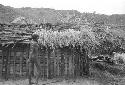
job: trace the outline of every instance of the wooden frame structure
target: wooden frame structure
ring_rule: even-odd
[[[65,78],[70,77],[83,76],[85,74],[89,74],[89,61],[87,53],[88,52],[84,49],[81,51],[78,47],[77,49],[75,48],[64,47],[64,48],[51,49],[44,47],[42,47],[44,48],[39,50],[39,55],[41,66],[42,72],[41,77],[44,78],[52,78],[61,77]],[[26,63],[26,59],[28,58],[29,52],[29,43],[22,43],[24,42],[16,44],[13,48],[13,43],[4,45],[3,47],[1,44],[0,55],[0,69],[1,67],[0,74],[1,78],[5,78],[6,79],[11,78],[15,79],[17,77],[26,77],[28,73],[28,67]],[[35,69],[34,70],[35,72]]]

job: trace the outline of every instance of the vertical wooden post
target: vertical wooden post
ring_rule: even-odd
[[[57,75],[58,75],[58,78],[60,76],[60,52],[62,50],[58,49],[58,51],[59,53],[57,54]],[[59,54],[59,55],[58,54]]]
[[[64,58],[63,54],[62,50],[63,52],[63,50],[61,48],[60,57],[60,75],[62,78],[63,74],[63,56]]]
[[[20,57],[19,55],[20,59],[20,66],[19,64],[20,68],[20,76],[22,76],[22,58],[23,54],[22,56],[23,52],[22,51]]]
[[[53,63],[52,68],[52,72],[53,72],[52,76],[54,79],[55,75],[54,71],[56,70],[54,70],[55,64],[55,53],[53,48],[52,54],[53,56],[53,60],[51,61],[53,61],[52,65]]]
[[[56,78],[58,73],[57,72],[57,51],[56,53],[57,49],[54,49],[54,75]]]
[[[46,55],[47,59],[47,69],[46,67],[47,75],[47,79],[49,76],[49,65],[48,61],[49,63],[48,56],[48,47],[47,49],[47,57]]]
[[[44,61],[45,59],[44,64],[44,78],[48,78],[48,54],[47,50],[45,50]]]
[[[46,61],[46,59],[45,61],[46,57],[45,59],[46,51],[42,51],[42,49],[40,49],[41,56],[43,60],[41,61],[43,61],[42,70],[42,76],[44,80],[45,78],[45,71],[46,63],[45,65]],[[44,52],[44,53],[43,54],[43,52]]]
[[[86,63],[85,68],[86,66],[86,75],[89,75],[90,74],[89,69],[90,66],[89,65],[90,62],[89,61],[88,51],[86,49],[85,53]]]
[[[80,69],[81,65],[80,67],[81,63],[81,60],[80,62],[81,59],[80,60],[81,57],[80,53],[78,59],[78,63],[79,75],[80,77],[81,71],[80,72],[81,68]]]
[[[14,80],[16,76],[16,49],[14,49],[14,54],[13,67],[13,72],[14,70],[13,75]]]
[[[29,66],[27,62],[28,57],[29,59],[30,47],[30,42],[28,45],[27,55],[26,62],[26,76],[30,75],[29,74]],[[22,50],[24,51],[24,49]],[[24,53],[25,52],[23,52],[23,53]]]
[[[4,74],[3,76],[3,70],[5,69],[4,66],[4,55],[5,57],[4,47],[2,47],[2,68],[1,73],[3,78]]]
[[[74,56],[75,58],[74,53],[74,49],[72,49],[71,53],[72,51],[72,75],[74,78],[74,72],[75,74],[74,70],[75,68],[74,64],[75,66],[74,61]]]
[[[71,61],[71,54],[70,54],[68,62],[68,71],[69,77],[71,74],[71,66],[72,68]]]
[[[2,52],[3,52],[2,49],[0,49],[1,50],[1,55],[0,56],[1,58],[0,59],[1,59],[0,61],[0,77],[2,77]],[[2,48],[2,47],[1,47]]]
[[[23,76],[24,72],[23,69],[25,65],[24,64],[24,43],[23,46],[21,50],[20,61],[20,76]]]
[[[9,53],[8,55],[9,51],[9,50],[5,48],[3,48],[3,52],[2,63],[2,77],[3,75],[4,79],[8,79],[8,59]]]
[[[62,48],[61,51],[60,56],[61,54],[60,58],[61,57],[60,59],[61,63],[60,62],[61,65],[60,70],[62,78],[63,76],[64,78],[65,70],[65,59],[64,52],[65,48]]]
[[[21,67],[22,71],[21,69],[22,73],[21,75],[24,76],[25,72],[23,69],[26,67],[23,67],[27,65],[24,64],[24,50],[23,48],[21,55],[22,58],[21,63]],[[25,74],[25,76],[26,76],[26,75]]]
[[[67,78],[69,74],[68,72],[69,62],[69,53],[66,58],[66,74]]]
[[[65,76],[66,78],[67,76],[67,58],[68,56],[66,52],[65,59],[65,74],[64,72]]]
[[[56,60],[55,49],[53,51],[53,77],[56,77],[56,71],[55,73],[56,64]]]
[[[2,67],[1,74],[3,78],[3,72],[4,68],[3,64],[4,66],[4,55],[5,51],[4,53],[4,47],[2,47]]]
[[[47,55],[48,53],[47,60],[47,78],[51,78],[50,67],[50,49],[48,47],[47,52],[48,50]]]
[[[59,69],[59,63],[60,61],[58,53],[56,54],[57,56],[57,62],[56,60],[57,64],[57,75],[58,77],[60,72]],[[60,54],[60,50],[58,49],[56,50],[59,51]]]
[[[10,60],[11,50],[12,49],[8,48],[8,52],[7,59],[7,77],[9,77],[10,71]]]

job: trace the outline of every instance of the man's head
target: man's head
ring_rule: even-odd
[[[34,34],[30,37],[34,40],[37,41],[39,39],[39,35],[35,34]]]

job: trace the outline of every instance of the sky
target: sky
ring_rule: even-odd
[[[99,14],[105,14],[109,15],[114,14],[125,14],[125,0],[0,0],[0,4],[7,6],[10,6],[16,8],[26,7],[39,8],[50,8],[58,10],[77,10],[81,12],[88,12],[92,13],[95,12]]]

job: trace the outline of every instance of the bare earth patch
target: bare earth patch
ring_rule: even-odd
[[[39,80],[39,85],[104,85],[94,80],[83,78],[85,79],[81,78],[77,78],[79,79],[70,79],[66,80],[62,79],[57,79],[43,80]],[[24,80],[17,80],[13,81],[15,80],[2,81],[1,80],[0,85],[28,85],[28,80],[26,79]]]

